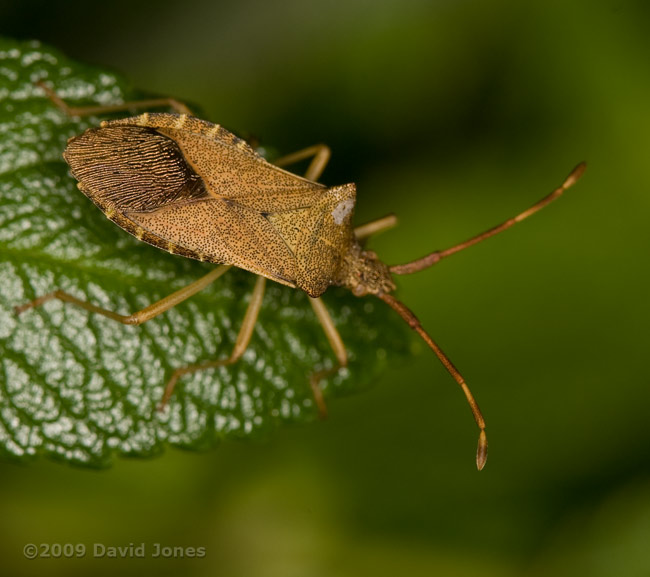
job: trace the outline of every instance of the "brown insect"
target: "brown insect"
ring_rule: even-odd
[[[326,145],[316,145],[269,163],[244,141],[217,125],[192,117],[186,106],[172,99],[159,99],[109,106],[71,108],[50,89],[39,83],[53,103],[69,115],[77,116],[163,106],[173,107],[178,113],[145,113],[139,116],[104,122],[69,140],[64,156],[80,188],[112,221],[137,238],[174,254],[221,265],[200,279],[140,311],[124,316],[58,290],[16,308],[18,314],[56,298],[125,324],[138,325],[154,318],[205,288],[234,265],[259,275],[234,348],[228,358],[175,369],[167,383],[160,407],[165,407],[179,378],[190,373],[234,363],[242,356],[250,341],[263,298],[266,278],[306,292],[339,363],[333,369],[312,373],[310,383],[320,414],[327,412],[318,382],[347,365],[346,349],[320,296],[332,285],[348,287],[356,296],[374,295],[392,307],[425,341],[463,390],[480,431],[476,460],[479,471],[487,460],[487,441],[484,418],[464,378],[417,320],[413,313],[392,295],[396,287],[391,276],[417,272],[506,229],[541,209],[575,183],[585,170],[585,163],[579,164],[560,187],[527,210],[497,226],[447,250],[437,251],[403,265],[387,266],[374,253],[363,249],[361,241],[397,223],[393,215],[353,228],[351,223],[356,196],[355,184],[327,187],[317,182],[331,154]],[[307,158],[312,159],[304,178],[279,168]]]

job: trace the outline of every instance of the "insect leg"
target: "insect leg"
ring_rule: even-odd
[[[126,102],[114,105],[102,105],[78,107],[71,107],[62,99],[49,87],[43,81],[38,81],[36,84],[45,91],[48,98],[61,110],[69,116],[82,116],[95,115],[146,108],[165,107],[173,108],[177,113],[191,115],[191,112],[187,106],[178,100],[171,98],[160,98]]]
[[[347,353],[343,342],[326,307],[320,298],[310,298],[310,302],[324,330],[326,336],[337,358],[338,364],[332,368],[315,372],[310,377],[310,384],[319,412],[319,416],[324,419],[327,415],[327,408],[319,384],[321,380],[331,375],[335,374],[342,368],[347,366],[348,362]]]
[[[317,144],[282,157],[272,162],[279,167],[287,166],[308,158],[313,158],[305,174],[305,178],[312,181],[317,181],[322,174],[330,158],[331,154],[330,148],[324,144]]]
[[[309,298],[310,302],[324,330],[330,344],[338,360],[337,366],[328,369],[315,372],[310,375],[310,385],[321,418],[327,418],[327,407],[321,390],[319,386],[320,381],[337,372],[341,368],[347,366],[348,361],[345,346],[325,306],[320,298],[313,299]],[[331,156],[331,149],[326,144],[317,144],[282,157],[274,161],[275,166],[286,166],[308,158],[313,157],[311,162],[304,175],[307,180],[317,181],[322,174]]]
[[[186,366],[175,370],[166,385],[165,390],[158,409],[163,410],[167,404],[173,393],[176,384],[181,376],[207,369],[229,365],[235,363],[245,352],[250,342],[263,300],[265,288],[266,277],[258,276],[252,295],[233,349],[229,357],[225,359]]]
[[[411,274],[427,268],[435,264],[444,258],[461,251],[482,241],[498,234],[527,218],[558,198],[569,188],[574,185],[584,172],[587,165],[583,162],[576,166],[561,186],[526,210],[496,226],[459,244],[442,251],[435,251],[417,260],[403,264],[391,266],[390,271],[394,274]]]
[[[389,215],[369,222],[359,226],[354,229],[354,234],[358,240],[365,240],[371,236],[385,231],[394,227],[399,223],[395,214],[389,214]]]
[[[63,291],[58,290],[37,298],[32,301],[15,308],[16,314],[20,314],[29,309],[40,306],[51,300],[59,300],[73,304],[91,312],[99,314],[124,324],[131,325],[139,325],[166,311],[204,289],[228,270],[231,265],[221,265],[206,275],[177,291],[139,311],[129,315],[122,315],[77,298]]]

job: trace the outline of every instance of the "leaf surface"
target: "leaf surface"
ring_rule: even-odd
[[[182,378],[165,412],[156,411],[166,382],[174,368],[229,356],[252,290],[254,275],[233,269],[198,295],[139,327],[126,326],[71,305],[53,301],[16,317],[14,307],[58,288],[122,314],[140,309],[209,272],[211,266],[174,256],[140,242],[115,226],[79,191],[62,158],[67,139],[99,123],[100,117],[70,118],[55,107],[34,82],[44,79],[70,105],[112,104],[142,98],[117,74],[77,63],[37,43],[20,43],[0,38],[0,358],[0,453],[19,460],[42,454],[86,466],[105,466],[114,454],[147,456],[159,453],[166,442],[187,449],[204,449],[224,438],[245,438],[258,435],[283,422],[308,422],[318,416],[307,378],[312,371],[334,366],[334,356],[304,293],[270,282],[250,346],[241,360],[233,366],[202,371]],[[329,290],[324,299],[347,347],[351,365],[322,384],[326,399],[361,391],[412,349],[410,332],[394,313],[373,299],[357,299],[342,289]]]

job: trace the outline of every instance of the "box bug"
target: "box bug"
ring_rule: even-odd
[[[112,221],[138,239],[174,254],[220,265],[206,275],[161,300],[128,316],[116,313],[57,290],[16,308],[18,314],[56,298],[125,324],[139,325],[166,311],[205,288],[234,265],[259,275],[230,357],[176,369],[167,382],[161,404],[163,409],[182,375],[235,363],[242,355],[250,342],[263,298],[266,279],[306,292],[337,359],[336,367],[311,374],[310,383],[321,416],[327,413],[319,382],[348,364],[346,349],[329,314],[319,297],[332,285],[343,286],[357,296],[374,295],[395,310],[436,355],[464,392],[480,431],[476,459],[479,471],[488,459],[485,420],[463,376],[427,332],[412,311],[392,295],[396,288],[392,275],[410,274],[430,267],[441,260],[512,227],[553,201],[578,180],[587,166],[581,162],[561,186],[522,213],[458,245],[401,265],[388,266],[361,244],[367,238],[397,223],[392,215],[353,229],[352,220],[356,199],[355,184],[327,187],[317,182],[329,159],[330,151],[325,145],[316,145],[269,163],[250,145],[218,125],[193,117],[187,107],[174,99],[155,99],[117,105],[71,108],[51,88],[39,83],[53,103],[72,117],[139,108],[172,107],[177,113],[152,113],[106,122],[70,139],[63,155],[80,189]],[[306,159],[312,159],[304,177],[288,172],[281,167]]]

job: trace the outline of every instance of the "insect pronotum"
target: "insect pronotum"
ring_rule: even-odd
[[[330,151],[326,145],[316,145],[269,163],[245,142],[219,126],[193,117],[187,107],[176,100],[163,98],[115,105],[71,108],[50,88],[39,82],[49,99],[68,115],[77,116],[165,106],[172,107],[177,113],[149,113],[118,120],[106,121],[69,140],[64,156],[79,187],[113,222],[137,238],[174,254],[218,264],[210,273],[165,298],[133,314],[123,315],[100,307],[58,290],[16,308],[18,314],[56,298],[125,324],[138,325],[154,318],[205,288],[234,265],[259,275],[234,347],[228,358],[179,368],[170,375],[160,406],[164,409],[180,376],[237,362],[249,344],[263,298],[266,278],[306,292],[338,361],[333,369],[312,373],[309,381],[321,416],[327,411],[318,382],[347,365],[346,349],[329,314],[319,297],[332,285],[347,287],[357,296],[373,295],[388,304],[420,335],[462,389],[480,431],[476,459],[478,470],[484,467],[487,457],[486,423],[465,379],[420,323],[412,311],[394,297],[393,275],[410,274],[428,268],[445,258],[512,227],[553,201],[578,180],[587,165],[579,163],[560,187],[523,212],[505,222],[446,250],[436,251],[406,264],[387,266],[372,252],[364,249],[361,241],[396,224],[395,216],[388,216],[353,229],[351,222],[356,198],[355,184],[327,187],[317,182],[329,159]],[[304,178],[285,171],[281,167],[308,158],[312,159]]]

